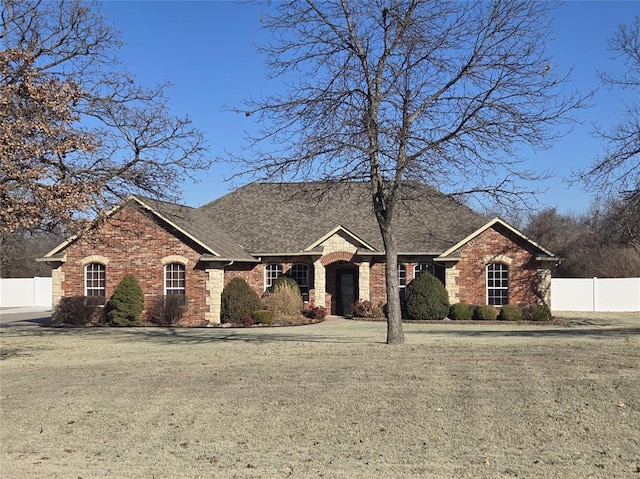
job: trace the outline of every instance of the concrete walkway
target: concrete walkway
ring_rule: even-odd
[[[52,311],[46,308],[26,307],[24,308],[15,308],[0,310],[0,328],[11,327],[20,327],[37,326],[48,323],[51,318]]]

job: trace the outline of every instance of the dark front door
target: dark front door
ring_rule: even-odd
[[[338,269],[336,273],[336,294],[337,298],[336,303],[336,315],[349,316],[352,314],[352,305],[357,299],[358,286],[357,283],[357,269]]]

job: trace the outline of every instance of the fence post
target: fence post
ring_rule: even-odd
[[[593,277],[592,281],[593,281],[592,291],[593,303],[592,301],[593,307],[593,312],[599,311],[598,310],[598,305],[599,307],[598,298],[598,285],[597,281],[598,279],[597,277]]]

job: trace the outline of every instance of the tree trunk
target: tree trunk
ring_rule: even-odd
[[[404,344],[404,338],[401,309],[399,293],[397,267],[397,248],[395,238],[391,227],[380,225],[385,249],[386,277],[387,313],[387,344]]]

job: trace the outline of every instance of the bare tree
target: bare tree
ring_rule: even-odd
[[[560,214],[554,207],[531,213],[524,230],[530,236],[543,244],[560,257],[561,261],[554,271],[554,276],[563,277],[634,277],[640,274],[640,251],[638,247],[638,231],[630,230],[631,216],[637,216],[640,212],[631,210],[623,202],[610,200],[601,202],[594,202],[588,212],[580,215]]]
[[[264,24],[273,34],[273,42],[262,48],[272,75],[285,80],[286,93],[249,100],[242,112],[259,120],[262,129],[249,142],[255,153],[248,161],[238,157],[240,172],[252,172],[257,179],[319,179],[328,181],[367,181],[370,185],[371,200],[385,247],[388,312],[387,343],[394,344],[404,342],[396,271],[397,251],[393,220],[409,179],[427,183],[451,193],[486,194],[495,199],[521,195],[526,189],[517,183],[542,177],[543,173],[525,169],[520,154],[523,143],[537,148],[547,147],[558,133],[552,127],[565,120],[571,109],[580,105],[580,99],[561,96],[560,87],[565,79],[557,75],[544,49],[551,32],[548,2],[527,1],[455,2],[434,0],[314,1],[276,1],[274,13],[263,17]]]
[[[0,231],[0,277],[6,278],[27,277],[51,277],[51,267],[44,263],[35,261],[60,243],[66,236],[61,232],[56,233],[39,231],[33,232],[21,230],[22,231]]]
[[[0,230],[9,231],[47,226],[70,221],[76,212],[103,209],[131,191],[167,198],[176,196],[181,179],[192,175],[194,170],[208,167],[203,137],[188,119],[171,116],[167,110],[166,83],[145,89],[118,63],[117,52],[121,44],[118,32],[106,23],[96,5],[76,0],[2,0],[0,35],[0,199]]]
[[[577,177],[588,187],[611,197],[617,197],[627,202],[632,209],[640,210],[640,102],[637,94],[630,104],[624,105],[617,124],[609,129],[597,128],[596,135],[604,142],[604,153],[597,158],[590,167],[578,173]],[[614,34],[609,38],[608,47],[617,59],[621,59],[625,62],[626,70],[622,75],[616,75],[606,72],[600,73],[600,78],[604,84],[612,88],[617,87],[640,93],[640,14],[628,25],[622,24]],[[636,217],[636,224],[630,227],[638,229],[640,225],[640,218]]]

